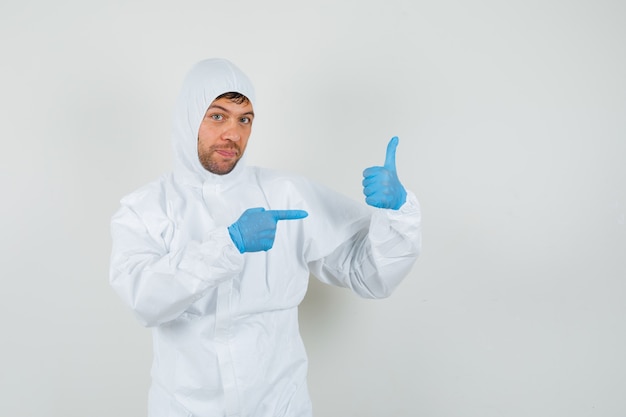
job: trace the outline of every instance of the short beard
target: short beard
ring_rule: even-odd
[[[216,149],[224,149],[219,147],[211,147],[208,152],[203,154],[199,154],[199,160],[203,167],[208,171],[214,174],[219,175],[225,175],[231,172],[235,167],[239,161],[240,157],[235,160],[230,164],[225,166],[223,164],[219,164],[211,158]],[[240,150],[235,147],[230,149],[236,149],[240,156]]]

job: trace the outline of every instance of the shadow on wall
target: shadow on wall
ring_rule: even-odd
[[[349,324],[350,320],[350,303],[347,299],[356,297],[350,291],[323,283],[310,275],[307,293],[299,308],[299,320],[301,332],[306,348],[310,351],[328,344],[333,344],[332,340],[339,338]]]

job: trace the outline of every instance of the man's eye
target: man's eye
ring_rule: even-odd
[[[251,122],[250,118],[248,117],[242,117],[240,120],[241,123],[247,124]]]
[[[223,115],[219,114],[212,114],[210,117],[214,120],[218,121],[223,120]]]

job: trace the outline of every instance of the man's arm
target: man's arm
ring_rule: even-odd
[[[399,210],[383,209],[374,209],[369,220],[361,229],[327,255],[309,263],[310,272],[321,281],[329,284],[348,288],[363,298],[383,298],[389,296],[406,276],[418,258],[421,248],[421,217],[419,204],[416,197],[409,190],[405,202]]]
[[[192,304],[221,283],[236,276],[243,266],[243,258],[232,242],[227,229],[217,229],[207,234],[206,241],[190,241],[178,248],[170,248],[168,240],[171,236],[173,225],[164,219],[158,223],[163,230],[157,233],[149,231],[140,217],[131,207],[123,205],[114,216],[111,223],[112,247],[110,274],[110,283],[126,304],[135,312],[142,324],[149,326],[156,326],[177,318]]]
[[[363,297],[372,298],[382,298],[390,295],[408,273],[415,262],[421,250],[421,216],[419,204],[414,194],[407,192],[400,182],[396,170],[395,156],[399,138],[393,137],[388,144],[384,166],[371,167],[364,170],[363,189],[367,204],[375,208],[360,228],[329,253],[309,264],[313,274],[323,282],[346,287]],[[336,208],[339,213],[349,210]],[[336,198],[332,200],[339,204],[340,199]],[[336,225],[335,230],[342,229]]]

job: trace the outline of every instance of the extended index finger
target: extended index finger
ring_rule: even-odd
[[[300,219],[304,218],[308,216],[308,212],[301,210],[268,210],[267,212],[273,215],[276,220],[289,220]]]
[[[396,171],[396,161],[395,163],[396,155],[396,149],[398,145],[399,140],[397,136],[394,136],[390,141],[387,146],[385,162],[384,167],[391,170]]]

